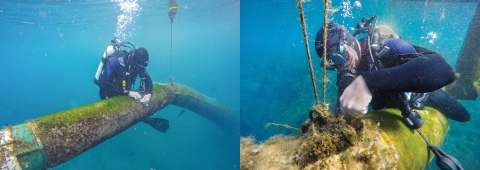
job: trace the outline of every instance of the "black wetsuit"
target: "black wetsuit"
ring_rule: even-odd
[[[362,51],[362,55],[359,62],[360,62],[356,70],[356,75],[362,75],[372,95],[372,99],[370,104],[374,110],[386,108],[396,108],[398,101],[394,101],[391,96],[396,93],[403,92],[415,92],[419,93],[432,92],[425,105],[434,107],[450,118],[461,122],[471,120],[471,115],[458,101],[439,89],[449,84],[455,80],[455,74],[453,69],[445,60],[442,56],[437,53],[421,47],[413,46],[416,52],[421,55],[406,57],[409,61],[402,61],[391,63],[381,63],[377,60],[375,64],[378,70],[372,69],[368,61],[371,57],[368,48],[367,39],[359,40]],[[339,98],[348,84],[346,83],[342,85],[336,84],[339,85]],[[349,82],[354,81],[352,77],[348,78]],[[398,60],[405,59],[398,56]],[[342,77],[340,71],[338,79]],[[384,68],[378,68],[384,66]]]
[[[101,76],[105,76],[105,81],[101,83],[100,92],[100,97],[102,100],[106,98],[115,96],[120,95],[128,95],[138,75],[140,78],[142,82],[143,80],[145,87],[144,87],[146,95],[152,93],[153,84],[151,79],[148,73],[145,68],[138,67],[137,64],[126,62],[130,60],[128,60],[129,54],[123,54],[125,55],[118,54],[119,57],[115,56],[110,56],[106,62],[106,66],[105,73]],[[125,83],[122,82],[125,81]]]
[[[362,39],[360,42],[363,52],[357,71],[359,75],[362,75],[373,96],[372,95],[371,107],[375,110],[387,107],[395,107],[390,98],[391,93],[402,92],[419,92],[417,93],[431,92],[441,88],[449,84],[455,80],[455,74],[453,68],[446,62],[442,56],[437,53],[421,47],[414,46],[416,52],[422,54],[421,56],[411,58],[409,61],[399,65],[393,65],[388,68],[386,68],[375,70],[369,70],[369,65],[368,58],[371,58],[368,50],[366,41]],[[377,61],[377,68],[379,64]]]

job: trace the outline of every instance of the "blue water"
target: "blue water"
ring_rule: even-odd
[[[241,136],[255,136],[260,142],[275,134],[294,134],[298,132],[278,127],[265,128],[266,123],[274,122],[300,127],[314,101],[304,42],[295,1],[280,0],[262,1],[222,1],[208,0],[179,2],[179,10],[173,25],[173,50],[172,73],[176,82],[184,84],[210,97],[220,101],[241,115]],[[118,1],[9,1],[0,3],[0,45],[2,52],[0,71],[0,124],[18,124],[27,120],[99,101],[98,88],[92,81],[103,51],[114,35],[119,35],[121,39],[148,49],[151,57],[148,71],[156,83],[169,81],[170,21],[167,14],[168,0],[156,1],[144,0],[136,2],[139,8],[132,16],[132,22],[126,26],[122,35],[117,30],[118,15],[125,14],[121,9]],[[140,123],[77,157],[52,169],[239,169],[239,134],[226,134],[212,123],[188,110],[182,116],[178,116],[182,108],[169,106],[152,116],[168,119],[171,126],[167,133],[160,133],[145,124]],[[379,24],[389,24],[409,42],[437,51],[445,57],[448,63],[454,67],[477,3],[450,3],[390,1],[361,1],[362,8],[353,7],[353,1],[349,1],[351,8],[349,16],[340,8],[342,1],[336,0],[330,5],[341,10],[329,16],[334,22],[342,23],[351,29],[363,17],[379,16]],[[479,158],[480,120],[476,118],[479,114],[480,102],[476,101],[459,101],[472,113],[473,119],[466,123],[451,122],[451,127],[441,148],[458,159],[466,169],[475,169],[480,166]],[[319,66],[320,62],[313,49],[313,40],[323,21],[323,3],[319,0],[303,2],[314,70],[318,80],[321,74]],[[336,93],[334,72],[328,72],[331,81],[327,86],[327,100],[333,109]],[[426,36],[431,32],[437,35],[436,39]],[[316,82],[321,96],[321,81]],[[431,163],[427,169],[437,169]]]
[[[88,104],[99,101],[98,88],[93,82],[93,77],[100,61],[103,50],[117,32],[117,17],[123,13],[117,1],[77,1],[4,1],[0,3],[0,46],[2,50],[0,72],[0,125],[9,124],[13,125],[48,114]],[[182,116],[178,116],[182,108],[169,106],[152,116],[168,119],[170,123],[170,128],[165,135],[142,123],[137,124],[127,130],[77,157],[52,169],[239,169],[239,133],[226,134],[218,127],[206,119],[188,110]],[[240,113],[240,2],[235,0],[227,1],[203,0],[205,1],[178,1],[179,9],[173,24],[173,50],[172,73],[175,82],[184,84],[200,92],[225,104],[237,113]],[[150,1],[137,1],[139,8],[132,17],[132,21],[119,36],[123,40],[128,41],[139,47],[145,47],[150,53],[150,63],[147,69],[154,82],[169,82],[170,36],[170,20],[167,14],[168,0]]]
[[[295,134],[299,132],[281,127],[271,127],[265,128],[265,124],[273,122],[300,128],[302,122],[308,118],[308,112],[315,103],[311,79],[309,71],[305,45],[299,19],[299,12],[295,1],[276,0],[270,1],[260,1],[246,0],[241,2],[241,68],[241,136],[253,136],[260,141],[266,140],[271,136],[277,134]],[[398,1],[360,1],[362,7],[353,7],[354,1],[345,1],[350,3],[350,17],[341,7],[343,1],[335,0],[330,5],[341,10],[329,16],[331,21],[343,24],[353,33],[356,24],[363,17],[379,16],[379,24],[387,24],[411,43],[431,49],[441,54],[452,67],[456,67],[456,62],[478,2],[470,2],[451,3]],[[465,123],[451,121],[451,126],[441,148],[458,159],[465,169],[477,169],[480,165],[479,143],[480,137],[480,123],[479,117],[480,101],[460,101],[472,115],[472,120]],[[320,100],[322,100],[321,75],[319,58],[315,52],[313,44],[317,31],[323,24],[323,1],[317,0],[313,0],[303,3],[307,25],[308,39],[319,92]],[[336,72],[328,72],[331,82],[327,83],[326,101],[330,104],[330,108],[335,108],[336,89],[334,85]],[[434,163],[429,165],[426,169],[438,169]],[[428,33],[435,33],[438,38],[428,37]]]

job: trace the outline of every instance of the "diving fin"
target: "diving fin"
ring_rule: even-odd
[[[165,119],[159,118],[148,118],[143,120],[141,120],[145,123],[146,123],[158,131],[163,132],[161,133],[166,133],[166,132],[169,128],[169,121]]]
[[[424,105],[432,107],[438,110],[448,118],[459,122],[466,122],[470,120],[471,120],[471,115],[466,108],[462,106],[462,104],[458,102],[455,98],[444,91],[440,89],[430,93],[429,98]]]

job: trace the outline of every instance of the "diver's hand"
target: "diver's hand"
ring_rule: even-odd
[[[144,98],[139,101],[146,106],[148,106],[149,101],[151,97],[151,94],[147,94],[143,97]]]
[[[133,91],[129,91],[128,96],[131,97],[136,101],[140,100],[141,99],[141,95],[137,92]]]
[[[367,113],[368,109],[368,106],[372,98],[372,95],[368,88],[363,76],[360,75],[345,89],[339,100],[340,104],[340,108],[343,115],[348,115],[356,117],[361,116]]]

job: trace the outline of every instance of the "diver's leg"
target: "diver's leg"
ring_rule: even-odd
[[[106,98],[107,94],[106,96],[106,91],[101,88],[100,89],[99,93],[101,100],[106,99]]]
[[[471,115],[456,99],[445,92],[440,89],[430,93],[429,99],[426,101],[425,105],[428,106],[432,107],[438,110],[446,116],[447,118],[461,122],[465,122],[470,120],[471,119]]]

